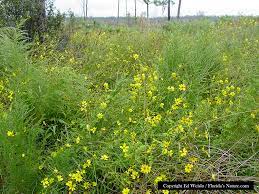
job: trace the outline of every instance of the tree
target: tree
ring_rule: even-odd
[[[128,14],[128,2],[129,1],[125,0],[126,5],[125,3],[126,6],[125,9],[125,15],[127,18]]]
[[[166,7],[167,5],[168,15],[168,21],[172,20],[171,19],[171,4],[174,4],[174,1],[170,0],[154,0],[154,4],[157,6],[161,6]]]
[[[118,0],[118,4],[117,17],[117,22],[119,22],[120,12],[120,0]]]
[[[82,5],[83,9],[84,19],[86,20],[88,16],[88,0],[82,0]]]
[[[37,36],[42,43],[44,40],[44,34],[53,30],[54,29],[58,29],[61,25],[61,21],[63,18],[59,12],[55,13],[53,4],[53,0],[0,0],[0,25],[5,26],[10,26],[15,27],[22,23],[23,25],[23,30],[27,31],[29,38],[32,39]],[[58,19],[59,21],[55,20]]]
[[[151,1],[149,0],[143,0],[147,7],[146,6],[147,12],[147,20],[149,17],[149,6],[151,3]]]
[[[138,1],[134,0],[135,6],[135,20],[137,20],[137,2]]]
[[[168,21],[170,21],[171,17],[171,2],[172,1],[168,0]]]
[[[183,1],[179,0],[178,9],[177,16],[178,20],[180,17],[181,3]]]

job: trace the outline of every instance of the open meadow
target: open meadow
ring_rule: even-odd
[[[78,21],[67,21],[61,32],[47,36],[43,44],[36,40],[32,42],[28,41],[25,33],[17,28],[4,27],[0,28],[0,193],[14,194],[49,193],[137,194],[170,193],[156,189],[159,181],[227,181],[232,180],[255,181],[255,193],[259,192],[259,156],[258,89],[259,41],[259,20],[255,17],[241,17],[237,18],[223,17],[214,21],[204,19],[180,22],[175,21],[158,26],[143,22],[130,27],[100,25],[90,26]],[[236,191],[214,191],[214,193],[236,193]],[[189,193],[184,190],[177,193]]]

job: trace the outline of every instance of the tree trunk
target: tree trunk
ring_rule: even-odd
[[[126,0],[125,4],[126,2],[125,7],[125,11],[126,13],[125,14],[127,19],[128,7],[128,1]]]
[[[135,0],[135,20],[137,20],[137,1]]]
[[[149,19],[149,3],[145,4],[147,5],[147,19]]]
[[[179,0],[178,8],[177,19],[181,18],[180,17],[181,5],[181,0]]]
[[[88,17],[88,0],[86,0],[86,4],[85,7],[86,5],[85,10],[86,20]]]
[[[120,0],[118,0],[118,4],[117,17],[117,23],[119,23],[120,11]]]
[[[45,2],[46,4],[45,0],[39,0],[38,3],[39,6],[38,15],[39,13],[38,18],[38,33],[40,42],[44,42],[44,33],[45,33],[47,29],[46,28],[46,11]]]
[[[170,0],[168,0],[168,21],[172,20],[171,19],[171,4]]]

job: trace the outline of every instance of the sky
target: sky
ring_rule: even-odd
[[[197,15],[198,13],[202,13],[206,15],[259,15],[259,0],[182,0],[182,6],[181,15]],[[117,16],[117,4],[118,0],[89,0],[89,16],[96,17]],[[83,15],[82,0],[54,0],[56,8],[63,12],[70,10],[74,12],[78,17]],[[126,16],[126,1],[128,2],[128,12],[130,15],[134,15],[134,0],[124,0],[120,0],[121,4],[120,8],[121,16]],[[163,7],[157,7],[151,4],[150,9],[150,16],[155,17],[166,16],[166,10],[163,11]],[[145,15],[146,7],[142,0],[137,0],[137,16]],[[175,4],[172,8],[172,16],[175,16],[177,12],[178,0],[175,0]]]

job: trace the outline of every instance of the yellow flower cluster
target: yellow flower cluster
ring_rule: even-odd
[[[129,148],[129,145],[128,147],[126,143],[122,143],[124,144],[119,147],[122,149],[122,153],[123,152],[125,157],[127,157],[128,152]]]
[[[85,174],[85,173],[84,169],[83,171],[81,171],[78,170],[74,173],[69,174],[69,177],[73,180],[77,182],[81,182],[83,179],[83,174]]]
[[[83,167],[84,169],[91,166],[91,160],[86,160],[86,161],[83,165]]]
[[[169,155],[167,156],[172,157],[173,153],[173,150],[169,150],[170,142],[168,141],[163,141],[162,146],[162,154],[165,155]]]
[[[46,188],[50,186],[54,181],[54,179],[53,178],[49,178],[48,177],[44,178],[41,182],[43,187]]]
[[[186,173],[190,173],[192,171],[193,165],[194,164],[187,164],[185,167],[185,171]]]
[[[187,107],[186,103],[184,103],[184,101],[182,97],[178,97],[180,98],[175,98],[174,100],[174,104],[172,104],[171,108],[173,109],[171,110],[176,110],[182,107],[185,108]]]
[[[162,117],[159,113],[158,115],[152,117],[150,116],[146,118],[146,120],[152,127],[156,127],[161,121]]]
[[[154,184],[157,185],[158,183],[159,182],[164,181],[168,178],[166,176],[162,174],[162,175],[156,177],[154,181]]]
[[[126,172],[126,174],[130,176],[133,180],[135,180],[139,178],[139,172],[138,172],[132,168],[129,168]]]
[[[192,116],[192,112],[190,112],[189,115],[182,117],[180,121],[181,124],[186,124],[184,125],[191,126],[193,123]]]
[[[180,155],[181,157],[185,157],[186,156],[188,152],[186,148],[182,148],[184,149],[180,150]]]
[[[81,102],[80,111],[84,112],[88,112],[87,111],[88,104],[87,101],[83,101]]]

